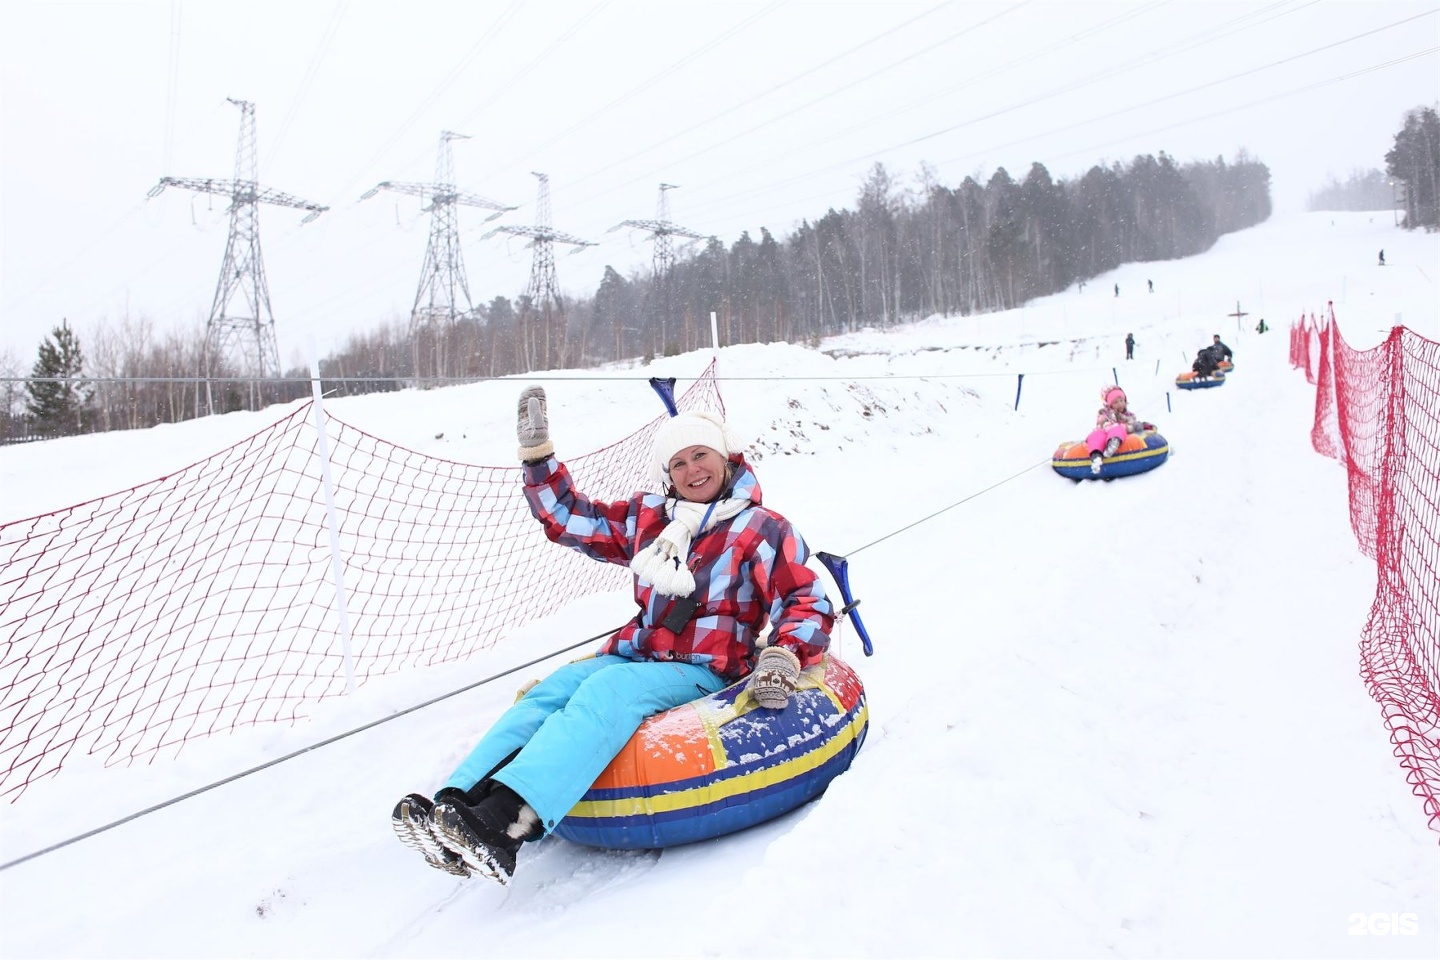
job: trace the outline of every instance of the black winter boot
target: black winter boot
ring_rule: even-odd
[[[430,866],[459,877],[470,877],[470,872],[464,860],[457,854],[444,846],[434,832],[431,816],[433,805],[429,799],[419,794],[409,794],[398,803],[392,812],[392,829],[403,844],[421,853]]]
[[[506,886],[515,871],[517,851],[525,841],[538,838],[543,832],[538,815],[519,795],[503,784],[494,783],[480,802],[472,806],[459,791],[443,792],[437,799],[432,817],[437,837],[452,852],[462,858],[472,874],[484,875]]]

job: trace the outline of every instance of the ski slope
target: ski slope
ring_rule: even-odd
[[[187,799],[0,872],[0,954],[6,957],[128,956],[903,957],[943,956],[1422,957],[1440,955],[1438,847],[1357,673],[1357,648],[1376,578],[1350,533],[1344,470],[1309,447],[1314,391],[1287,363],[1288,323],[1333,301],[1342,334],[1355,347],[1377,344],[1395,322],[1440,340],[1440,236],[1397,231],[1388,213],[1295,215],[1229,237],[1195,259],[1129,266],[1006,314],[944,319],[827,339],[818,350],[783,343],[722,348],[718,371],[731,422],[749,442],[767,503],[793,520],[813,548],[845,555],[876,654],[866,659],[848,623],[834,645],[867,684],[872,728],[855,764],[816,803],[740,835],[662,852],[595,852],[553,838],[525,847],[510,889],[432,871],[390,834],[388,812],[404,792],[435,789],[538,665]],[[7,862],[615,627],[632,614],[627,592],[587,598],[517,632],[484,660],[385,678],[322,707],[309,723],[215,738],[145,767],[105,769],[81,757],[0,812],[0,847]],[[142,431],[0,448],[0,523],[130,486],[223,448],[279,416],[240,414]],[[464,462],[511,463],[515,380],[331,402],[340,419],[413,450]],[[694,378],[711,359],[708,351],[623,369],[537,373],[522,381],[546,384],[558,454],[586,453],[630,433],[659,410],[648,376]],[[1055,446],[1089,431],[1102,385],[1117,375],[1135,412],[1171,440],[1171,459],[1149,473],[1108,483],[1064,481],[1048,467]],[[1236,372],[1221,390],[1176,391],[1172,380],[1215,332],[1235,350]],[[1355,917],[1414,914],[1415,933],[1356,933]],[[1137,338],[1135,360],[1123,360],[1126,332]]]

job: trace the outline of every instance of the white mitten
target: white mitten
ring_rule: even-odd
[[[761,651],[747,686],[751,694],[762,707],[774,710],[782,709],[787,705],[789,697],[796,689],[801,668],[799,658],[787,648],[776,646],[768,646]]]
[[[549,438],[545,388],[531,385],[525,388],[520,395],[517,420],[517,438],[519,442],[518,456],[522,462],[543,460],[553,454],[553,444]]]

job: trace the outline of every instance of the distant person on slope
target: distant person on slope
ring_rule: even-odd
[[[806,566],[810,549],[786,519],[762,505],[760,487],[735,435],[719,416],[702,412],[682,412],[660,426],[650,460],[651,478],[665,490],[610,503],[591,500],[575,489],[570,472],[552,453],[544,389],[532,385],[520,394],[517,425],[526,501],[550,540],[601,561],[631,567],[639,614],[604,643],[596,655],[560,667],[528,691],[501,715],[432,799],[416,793],[405,796],[392,812],[392,826],[401,841],[422,853],[430,866],[460,876],[483,875],[507,885],[521,845],[553,831],[647,717],[715,692],[748,676],[748,690],[761,709],[784,709],[804,668],[820,661],[827,650],[835,612],[816,574]],[[757,642],[768,625],[772,631],[766,646]]]
[[[1096,427],[1087,438],[1087,447],[1091,452],[1091,474],[1099,474],[1103,466],[1103,458],[1115,456],[1126,435],[1155,430],[1154,424],[1138,421],[1137,417],[1128,410],[1128,403],[1124,390],[1117,386],[1105,386],[1101,392],[1103,403],[1096,416]]]
[[[1127,360],[1133,359],[1133,352],[1135,344],[1133,333],[1128,333],[1125,339],[1126,357]]]
[[[1379,256],[1378,265],[1382,266],[1386,265],[1385,256],[1383,248],[1379,252]]]

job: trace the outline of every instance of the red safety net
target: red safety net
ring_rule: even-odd
[[[106,766],[178,751],[188,741],[245,725],[298,720],[316,700],[345,693],[347,684],[413,667],[457,661],[496,644],[507,628],[554,612],[577,596],[625,588],[630,572],[551,545],[525,503],[519,466],[491,467],[457,463],[419,454],[367,434],[322,412],[312,401],[239,444],[166,477],[66,509],[0,526],[0,794],[14,800],[36,779],[56,774],[73,749],[102,757]],[[650,447],[664,415],[609,448],[566,460],[580,488],[599,500],[625,499],[644,482]],[[680,410],[724,411],[713,364],[675,403]],[[333,539],[325,492],[328,472],[336,522]]]
[[[1377,593],[1361,641],[1361,675],[1379,705],[1397,755],[1415,794],[1421,798],[1432,829],[1440,830],[1440,344],[1397,326],[1380,346],[1362,351],[1351,348],[1340,335],[1332,308],[1325,318],[1305,317],[1292,328],[1291,361],[1317,386],[1312,441],[1318,452],[1342,460],[1348,471],[1351,525],[1361,550],[1377,562]]]

